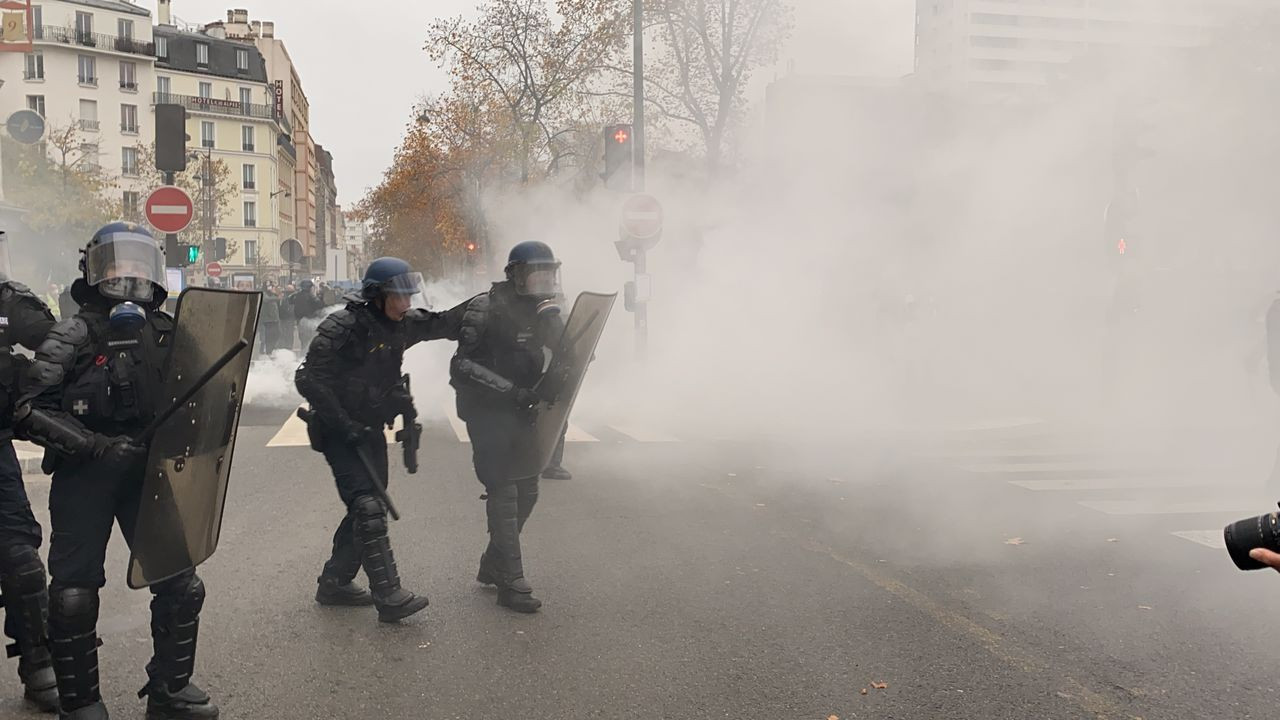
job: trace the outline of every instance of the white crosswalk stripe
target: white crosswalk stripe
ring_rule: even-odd
[[[1192,528],[1171,530],[1169,535],[1220,551],[1224,545],[1221,526],[1211,527],[1225,517],[1257,515],[1262,507],[1246,485],[1223,486],[1222,478],[1231,474],[1208,470],[1192,471],[1173,467],[1170,459],[1137,452],[1125,453],[1123,448],[1102,453],[1088,450],[1088,442],[1074,443],[1043,428],[1037,436],[1023,432],[1003,433],[991,428],[967,436],[946,451],[931,453],[930,458],[977,477],[1001,481],[1018,489],[1044,495],[1061,494],[1062,501],[1113,517],[1179,518]],[[1202,517],[1207,521],[1201,526],[1194,518]]]
[[[617,425],[587,422],[594,428],[602,428],[601,433],[608,432],[638,443],[680,443],[680,439],[664,431],[636,424],[626,423]],[[268,448],[309,446],[306,424],[292,412],[280,428],[267,443]],[[440,410],[454,437],[460,443],[471,443],[465,422],[458,417],[455,404],[451,400],[441,404]],[[570,422],[566,434],[566,443],[599,443],[601,438],[574,422]],[[394,442],[394,435],[402,426],[401,418],[397,418],[393,427],[385,431],[388,442]]]

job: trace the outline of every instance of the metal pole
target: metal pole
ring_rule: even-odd
[[[169,248],[174,247],[176,253],[176,247],[177,235],[169,232],[166,236],[165,248],[166,254],[166,266],[171,267],[178,267],[177,258],[168,257],[167,255]],[[165,171],[163,175],[164,177],[164,183],[168,186],[173,186],[175,183],[175,173],[172,171]]]
[[[633,192],[645,192],[645,106],[644,83],[644,52],[643,35],[644,23],[643,0],[633,0],[633,91]],[[642,361],[647,353],[647,335],[648,331],[647,302],[640,299],[635,307],[636,354]],[[640,288],[640,277],[647,273],[646,252],[643,248],[634,254],[634,268],[636,288]]]
[[[633,0],[633,89],[634,93],[633,124],[633,192],[645,192],[645,100],[644,89],[643,0]]]

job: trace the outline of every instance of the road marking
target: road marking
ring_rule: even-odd
[[[1145,515],[1229,513],[1238,513],[1246,516],[1251,510],[1256,511],[1256,504],[1228,499],[1205,499],[1207,500],[1173,502],[1153,500],[1082,501],[1077,504],[1110,515]]]
[[[310,442],[307,433],[307,425],[295,413],[291,413],[274,437],[267,443],[267,447],[286,447],[309,446]]]
[[[568,426],[565,438],[566,442],[599,442],[598,438],[591,435],[575,425],[571,422]]]
[[[470,442],[469,434],[465,424],[458,416],[456,410],[456,403],[452,400],[447,400],[443,405],[445,415],[459,442],[466,443]]]
[[[612,429],[639,442],[665,443],[680,442],[678,438],[657,430],[631,425],[622,426],[616,425],[610,425]]]
[[[1170,534],[1207,547],[1220,550],[1226,548],[1222,529],[1214,530],[1195,530],[1175,531]]]
[[[1166,478],[1144,477],[1099,477],[1095,478],[1075,478],[1040,480],[1010,480],[1009,484],[1033,491],[1073,491],[1096,490],[1131,490],[1176,488],[1212,487],[1212,483],[1196,477],[1172,477]]]

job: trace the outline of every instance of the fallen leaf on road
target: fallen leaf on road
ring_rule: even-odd
[[[1006,545],[1013,545],[1015,546],[1024,544],[1023,538],[1019,537],[1015,537],[1007,540],[1005,542]]]
[[[868,694],[868,690],[865,688],[860,689],[860,694],[864,696]]]
[[[1143,605],[1139,605],[1137,609],[1144,610],[1151,610],[1154,609],[1150,606]]]
[[[887,689],[889,685],[886,683],[873,681],[871,684],[872,688],[880,690]]]

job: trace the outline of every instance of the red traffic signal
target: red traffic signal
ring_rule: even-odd
[[[628,128],[619,126],[613,136],[614,141],[619,144],[625,144],[630,138],[630,133]]]
[[[615,191],[628,192],[632,189],[633,153],[633,127],[629,124],[615,124],[604,127],[605,152],[603,178],[608,188]]]
[[[466,242],[465,248],[468,253],[473,253],[477,250],[478,246],[475,242]]]

